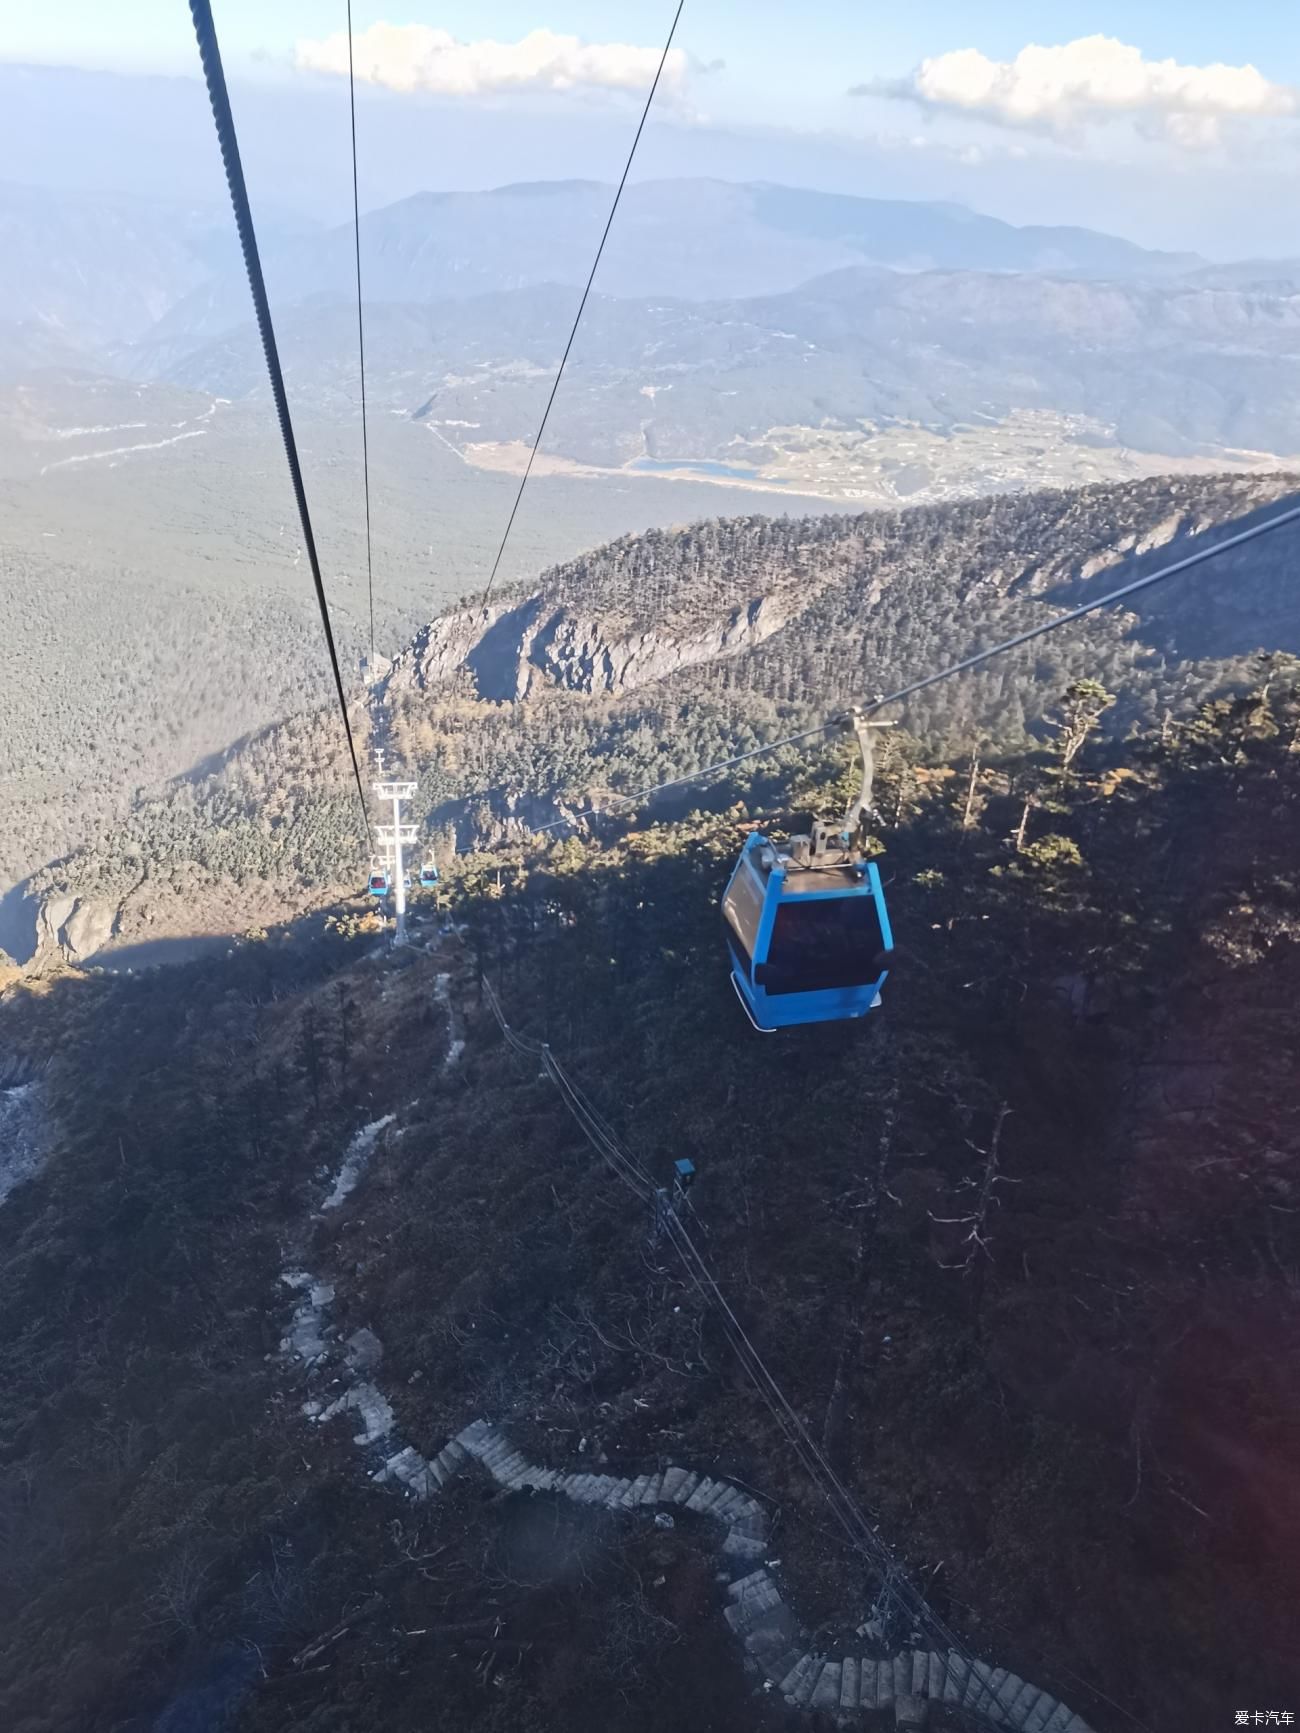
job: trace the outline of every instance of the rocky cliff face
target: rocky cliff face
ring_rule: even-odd
[[[119,913],[115,905],[105,900],[84,899],[73,893],[46,899],[40,906],[36,916],[37,932],[36,961],[48,961],[59,951],[71,962],[84,962],[105,946],[113,936]]]
[[[544,687],[586,695],[616,695],[663,678],[679,670],[739,654],[758,645],[785,625],[799,609],[796,597],[759,593],[676,630],[670,624],[652,628],[575,609],[537,592],[522,600],[445,614],[427,625],[397,659],[380,687],[382,694],[431,689],[463,672],[471,676],[478,698],[499,702],[516,702]]]

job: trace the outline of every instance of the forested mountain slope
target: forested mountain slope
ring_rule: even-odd
[[[356,1413],[309,1421],[302,1282],[319,1282],[325,1385],[361,1353],[399,1436],[431,1456],[474,1415],[488,1414],[532,1460],[623,1475],[683,1460],[754,1487],[775,1515],[782,1590],[828,1649],[865,1618],[877,1585],[847,1551],[694,1289],[531,1062],[506,1047],[476,985],[485,970],[516,1028],[545,1040],[656,1179],[691,1155],[697,1228],[728,1298],[833,1464],[927,1599],[975,1653],[1055,1691],[1102,1733],[1210,1730],[1243,1704],[1295,1701],[1296,1507],[1288,1476],[1300,1350],[1295,1321],[1300,890],[1295,869],[1300,717],[1294,664],[1260,665],[1254,691],[1114,751],[1092,736],[1067,768],[1059,746],[970,775],[968,760],[916,770],[903,750],[881,776],[883,864],[901,949],[882,1013],[865,1026],[758,1039],[727,987],[716,900],[740,835],[843,792],[807,765],[748,812],[700,813],[623,837],[462,859],[448,875],[461,935],[397,962],[314,921],[211,962],[130,981],[65,973],[0,997],[0,1048],[43,1073],[56,1138],[48,1166],[0,1206],[0,1502],[10,1539],[0,1576],[0,1721],[20,1733],[225,1724],[232,1733],[425,1733],[429,1704],[465,1733],[644,1733],[667,1726],[777,1730],[786,1712],[741,1669],[704,1524],[578,1513],[550,1494],[486,1499],[472,1477],[424,1503],[366,1477],[381,1461]],[[346,1196],[320,1201],[346,1150],[362,1148]]]
[[[485,615],[477,600],[442,615],[421,632],[353,720],[363,745],[382,743],[421,780],[415,818],[441,846],[473,847],[690,771],[930,672],[1136,574],[1228,523],[1236,529],[1281,497],[1294,480],[1178,479],[841,519],[729,519],[623,540],[493,597]],[[365,851],[338,720],[325,710],[292,720],[233,751],[219,767],[139,802],[122,826],[32,881],[50,911],[43,936],[53,943],[79,903],[94,911],[95,932],[133,940],[179,930],[238,930],[240,903],[259,921],[304,907],[363,873]],[[1241,678],[1245,659],[1259,649],[1300,650],[1293,533],[1287,530],[1142,598],[1139,612],[1096,614],[969,677],[943,684],[908,708],[905,721],[930,753],[979,741],[1014,749],[1071,677],[1089,673],[1119,693],[1111,727],[1154,722]]]

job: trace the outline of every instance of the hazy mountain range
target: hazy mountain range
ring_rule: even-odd
[[[699,300],[781,292],[828,271],[866,262],[902,270],[955,269],[1158,277],[1197,267],[1195,256],[1151,252],[1117,238],[1078,228],[1018,228],[959,206],[856,198],[786,187],[677,180],[635,184],[626,191],[601,269],[600,288],[605,294]],[[111,342],[214,335],[247,317],[247,291],[228,213],[221,205],[205,206],[4,186],[0,191],[0,322],[36,321],[99,353]],[[583,283],[609,208],[612,188],[595,181],[529,184],[482,192],[421,194],[362,217],[362,244],[366,297],[380,302],[424,302],[543,284]],[[261,215],[260,234],[271,292],[278,305],[353,292],[353,237],[350,225],[301,234]]]
[[[1298,452],[1300,275],[1286,260],[1219,267],[1080,229],[1018,228],[956,206],[859,199],[785,187],[705,181],[647,182],[627,190],[551,427],[546,457],[592,468],[646,467],[872,502],[1149,474],[1153,459],[1254,465]],[[475,466],[511,469],[536,425],[608,207],[610,188],[592,181],[415,196],[363,217],[362,246],[372,393],[385,409],[416,418]],[[241,398],[266,389],[242,265],[221,209],[6,189],[0,199],[6,246],[0,266],[0,365],[12,372],[63,364]],[[358,401],[351,227],[302,232],[270,219],[262,225],[267,274],[296,399],[350,417]]]

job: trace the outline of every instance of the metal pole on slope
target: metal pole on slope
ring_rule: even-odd
[[[417,841],[417,828],[413,825],[403,823],[401,809],[403,804],[414,797],[418,784],[414,781],[383,779],[383,753],[380,749],[376,754],[377,779],[372,786],[377,800],[392,802],[393,824],[376,827],[376,834],[382,845],[392,851],[395,918],[394,944],[400,946],[406,942],[406,894],[403,846]]]

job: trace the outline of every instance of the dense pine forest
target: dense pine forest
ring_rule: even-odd
[[[948,664],[1266,515],[1294,482],[1204,477],[1097,487],[846,518],[732,518],[620,540],[492,599],[470,598],[430,624],[353,710],[354,731],[421,779],[415,818],[442,853],[519,840],[527,830],[685,773],[822,719],[830,712]],[[125,942],[193,928],[227,931],[306,908],[359,880],[368,855],[338,719],[324,711],[300,715],[233,748],[220,763],[139,798],[126,820],[32,878],[34,898],[83,898]],[[1040,736],[1043,714],[1073,677],[1096,677],[1118,695],[1103,724],[1113,736],[1155,727],[1249,681],[1250,657],[1261,648],[1300,652],[1294,604],[1295,533],[1287,529],[1135,601],[1134,610],[1093,614],[969,676],[926,691],[901,714],[921,753],[933,758],[974,749],[1022,750]]]
[[[475,1415],[491,1416],[536,1460],[644,1471],[677,1459],[729,1473],[772,1501],[782,1577],[803,1621],[830,1640],[865,1617],[877,1584],[845,1547],[700,1300],[535,1066],[506,1046],[479,990],[486,974],[516,1028],[549,1042],[620,1136],[664,1183],[682,1154],[695,1161],[698,1226],[725,1291],[823,1448],[918,1586],[972,1649],[1066,1697],[1100,1733],[1230,1726],[1235,1709],[1295,1702],[1295,1506],[1288,1456],[1297,1421],[1297,1108],[1292,1065],[1300,1003],[1300,685],[1293,660],[1257,659],[1242,690],[1128,735],[1111,730],[1118,685],[1065,668],[1031,746],[972,742],[946,760],[900,732],[878,779],[880,857],[900,946],[884,1009],[866,1025],[758,1038],[728,987],[717,901],[739,841],[756,819],[777,830],[846,792],[854,773],[842,748],[726,783],[704,806],[591,836],[463,851],[447,869],[443,912],[404,959],[387,956],[358,904],[254,934],[218,959],[125,980],[67,971],[9,983],[0,999],[0,1048],[42,1092],[51,1125],[48,1163],[0,1209],[1,1724],[19,1733],[424,1729],[431,1723],[497,1730],[752,1729],[796,1724],[744,1671],[699,1526],[638,1526],[465,1482],[426,1505],[372,1482],[353,1416],[309,1422],[307,1373],[281,1345],[297,1304],[286,1268],[327,1279],[337,1335],[370,1330],[401,1435],[431,1453]],[[335,1209],[320,1201],[358,1129],[387,1117],[367,1169]]]

